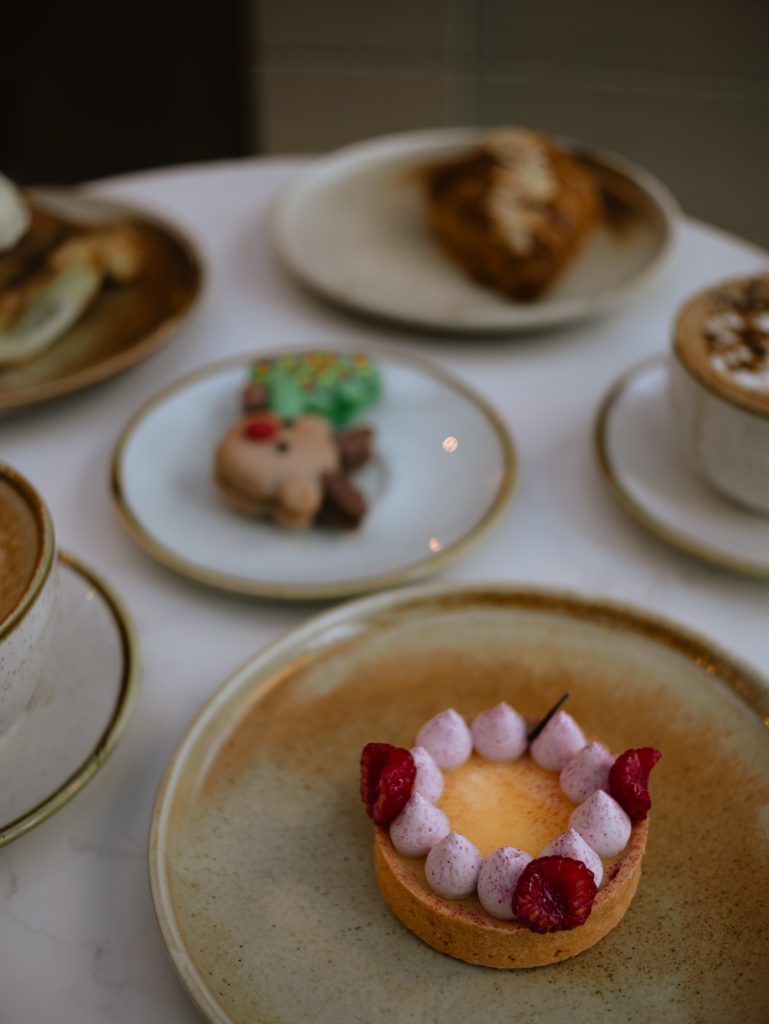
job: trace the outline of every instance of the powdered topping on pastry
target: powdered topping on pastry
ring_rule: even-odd
[[[573,802],[580,803],[585,800],[598,789],[609,790],[609,772],[615,760],[612,754],[601,744],[596,741],[587,744],[567,761],[560,773],[560,784],[563,791]]]
[[[466,801],[482,799],[482,760],[487,749],[495,763],[494,773],[520,771],[516,764],[524,756],[527,739],[518,735],[523,716],[504,702],[474,716],[472,732],[464,718],[453,707],[434,716],[419,730],[416,746],[410,751],[384,744],[368,744],[361,760],[361,792],[367,811],[374,821],[388,819],[391,847],[405,858],[425,858],[424,881],[441,898],[461,901],[475,893],[485,913],[501,921],[513,921],[518,914],[524,927],[541,933],[578,927],[590,914],[593,900],[606,875],[601,857],[616,858],[627,846],[633,833],[632,821],[645,819],[651,802],[648,789],[649,775],[661,754],[649,747],[628,750],[615,759],[601,743],[587,742],[577,722],[559,707],[568,695],[564,695],[530,732],[528,766],[523,769],[528,792],[542,794],[545,800],[553,799],[530,771],[560,772],[559,781],[569,800],[578,804],[570,814],[568,826],[543,847],[534,861],[531,851],[509,844],[494,848],[485,840],[492,851],[484,860],[473,838],[473,830],[484,831],[483,820]],[[445,803],[469,825],[469,835],[452,830],[450,820],[437,802],[443,793],[444,773],[459,770],[466,786]],[[471,753],[474,739],[476,752],[470,769],[462,767]],[[506,746],[504,760],[498,754],[514,732],[517,742]],[[499,813],[496,798],[492,797],[489,814]],[[479,961],[499,966],[492,957]],[[514,801],[508,807],[527,806]],[[403,808],[392,818],[396,806]],[[533,757],[538,744],[540,757]]]
[[[574,719],[566,711],[558,711],[550,720],[540,734],[532,743],[530,749],[531,755],[535,762],[547,771],[560,772],[568,760],[586,745],[586,740],[583,732]]]
[[[425,856],[435,844],[450,833],[449,821],[444,812],[418,793],[413,793],[406,805],[390,826],[390,837],[396,850],[405,856],[414,857]]]
[[[287,421],[308,414],[320,415],[326,418],[337,428],[345,426],[372,405],[381,396],[381,382],[378,367],[366,354],[319,351],[274,356],[255,361],[251,368],[249,383],[244,394],[244,402],[248,409],[266,408]]]
[[[447,899],[458,899],[469,896],[475,891],[483,858],[475,845],[465,837],[457,833],[452,832],[435,844],[427,854],[425,865],[425,875],[432,890]]]
[[[224,497],[241,512],[271,520],[288,529],[303,530],[316,523],[346,530],[356,529],[367,513],[366,498],[351,476],[369,461],[372,451],[373,430],[365,426],[336,429],[337,425],[363,409],[380,389],[378,371],[365,354],[304,353],[266,359],[252,364],[249,383],[242,394],[243,415],[231,426],[219,444],[215,456],[214,477]]]
[[[473,741],[471,733],[464,719],[453,709],[448,709],[429,720],[420,730],[417,736],[417,745],[424,747],[430,754],[440,769],[447,770],[456,768],[467,760],[472,751]]]
[[[553,856],[559,856],[571,858],[583,862],[593,875],[596,887],[600,887],[603,877],[603,865],[600,857],[578,832],[571,828],[560,834],[539,853],[538,857]]]
[[[597,790],[574,810],[569,821],[570,827],[579,833],[592,848],[601,856],[608,857],[616,855],[623,850],[630,838],[632,823],[629,817],[616,800],[603,790]]]
[[[508,129],[491,134],[484,144],[496,160],[486,201],[489,216],[496,229],[515,252],[523,256],[531,250],[537,233],[547,228],[548,216],[546,204],[555,196],[557,184],[551,165],[546,142],[541,135],[526,129]]]
[[[493,917],[503,920],[511,920],[516,916],[513,910],[513,898],[518,881],[525,867],[533,858],[524,851],[504,845],[484,860],[479,873],[477,891],[482,907]]]
[[[475,750],[485,759],[495,761],[513,761],[522,755],[527,746],[527,729],[525,719],[507,703],[503,702],[476,716],[471,723],[471,734]]]
[[[414,792],[419,793],[432,803],[438,802],[444,790],[444,780],[442,772],[428,751],[423,746],[415,746],[410,750],[416,769],[416,780],[414,784]]]
[[[31,220],[28,207],[21,193],[12,181],[0,173],[0,253],[14,248],[29,229]]]

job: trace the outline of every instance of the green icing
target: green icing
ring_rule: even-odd
[[[305,414],[325,415],[336,427],[343,427],[376,401],[381,396],[381,379],[376,365],[365,355],[317,351],[296,355],[280,356],[253,364],[251,372],[252,381],[265,387],[268,398],[268,408],[284,419],[292,419]]]

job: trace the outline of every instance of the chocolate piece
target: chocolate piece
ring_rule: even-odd
[[[355,529],[361,522],[367,511],[366,501],[361,492],[343,472],[323,475],[324,499],[316,522],[346,530]]]
[[[336,438],[339,448],[342,468],[347,471],[353,471],[362,467],[371,458],[373,442],[373,430],[369,428],[357,428],[359,429],[337,432]]]

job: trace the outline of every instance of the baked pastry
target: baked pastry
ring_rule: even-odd
[[[230,427],[217,448],[215,459],[215,479],[225,499],[243,513],[270,519],[284,527],[301,531],[316,522],[342,529],[358,527],[367,511],[366,499],[350,476],[370,459],[374,431],[366,427],[340,429],[379,397],[381,385],[376,365],[366,356],[340,353],[312,352],[255,361],[242,397],[243,416]]]
[[[477,715],[470,725],[452,708],[432,718],[421,730],[411,751],[386,744],[368,744],[361,758],[361,797],[376,826],[374,864],[381,892],[398,919],[433,948],[470,963],[497,968],[535,967],[569,958],[594,945],[621,921],[637,889],[648,833],[648,775],[661,754],[650,747],[627,751],[616,758],[598,742],[589,743],[573,718],[559,710],[529,733],[526,720],[505,703]]]
[[[600,192],[594,176],[586,164],[537,132],[524,128],[510,128],[492,133],[477,146],[461,156],[425,167],[421,171],[429,229],[448,255],[470,276],[520,302],[535,299],[554,283],[574,258],[601,214]]]
[[[89,226],[74,223],[36,207],[7,179],[0,175],[0,367],[16,365],[32,358],[62,336],[87,311],[107,281],[121,284],[132,281],[140,272],[143,260],[141,243],[134,227],[126,222],[113,222]]]

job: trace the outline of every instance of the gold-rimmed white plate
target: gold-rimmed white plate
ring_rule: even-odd
[[[396,590],[342,606],[312,620],[254,657],[225,683],[195,719],[170,761],[156,802],[150,836],[150,878],[157,917],[174,965],[199,1008],[214,1024],[297,1024],[348,1021],[461,1024],[480,1017],[489,1024],[518,1019],[537,1024],[561,1020],[566,1006],[573,1024],[617,1019],[678,1024],[764,1023],[769,1013],[769,987],[762,936],[769,930],[769,733],[768,682],[703,639],[636,610],[556,592],[479,586]],[[526,971],[501,972],[475,967],[439,954],[407,931],[381,901],[372,866],[373,830],[359,801],[358,766],[362,745],[376,739],[409,746],[422,722],[448,705],[469,716],[504,699],[521,708],[547,707],[567,688],[572,712],[585,729],[617,750],[649,744],[663,751],[654,779],[649,841],[639,891],[622,923],[595,947],[562,964]]]
[[[732,502],[708,485],[690,461],[667,394],[667,362],[661,355],[630,368],[608,392],[598,412],[595,433],[597,455],[605,478],[626,509],[647,528],[675,546],[715,564],[760,577],[769,578],[769,518],[747,510]]]
[[[551,290],[534,302],[517,303],[472,281],[450,261],[429,235],[416,171],[426,164],[452,156],[474,145],[490,129],[454,128],[404,133],[358,143],[318,159],[287,188],[276,206],[274,223],[276,246],[285,265],[302,283],[328,300],[363,314],[433,330],[478,333],[509,333],[553,326],[617,309],[634,298],[664,268],[670,256],[679,218],[678,205],[667,189],[645,170],[620,157],[571,140],[558,139],[592,166],[607,200],[607,209],[616,213],[597,226],[571,266]]]
[[[214,456],[218,442],[239,413],[240,397],[250,362],[265,353],[246,354],[207,366],[167,389],[138,411],[121,435],[112,459],[112,491],[121,520],[137,542],[162,564],[197,581],[243,594],[286,599],[327,599],[378,589],[430,574],[460,554],[496,520],[511,493],[517,472],[514,445],[501,418],[481,397],[444,370],[409,356],[368,348],[382,375],[382,398],[359,419],[375,429],[374,459],[355,479],[368,498],[369,512],[358,530],[347,532],[316,528],[299,533],[234,512],[223,500],[213,481]]]
[[[135,281],[122,287],[105,287],[83,317],[52,345],[35,357],[17,367],[0,369],[0,414],[31,406],[75,392],[112,377],[151,355],[171,339],[191,311],[202,287],[203,271],[200,259],[192,244],[181,231],[160,217],[129,205],[91,196],[77,189],[31,189],[30,198],[42,207],[79,223],[96,223],[112,219],[128,219],[136,228],[143,248],[144,260],[142,273]]]
[[[97,574],[69,554],[59,553],[59,596],[53,635],[44,670],[27,710],[0,739],[0,846],[7,844],[41,823],[72,799],[99,770],[123,734],[134,698],[138,679],[138,650],[132,623],[120,599]]]

